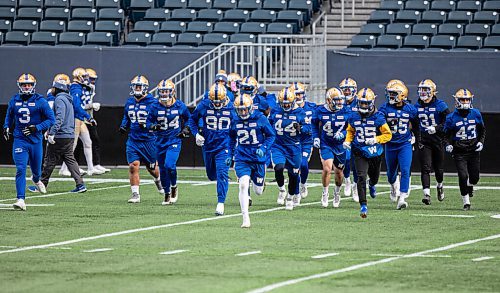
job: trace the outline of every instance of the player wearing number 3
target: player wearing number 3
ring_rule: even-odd
[[[227,90],[224,84],[216,83],[210,87],[208,98],[201,101],[193,112],[189,120],[188,124],[192,132],[195,136],[197,145],[202,147],[202,150],[207,176],[212,181],[217,180],[217,192],[218,202],[215,214],[219,216],[224,214],[224,206],[229,184],[228,180],[229,178],[228,172],[230,167],[225,163],[229,157],[229,132],[231,125],[231,118],[233,114],[233,105],[227,95]],[[203,126],[202,131],[198,131],[198,123],[201,118]]]
[[[375,104],[375,93],[369,88],[363,88],[357,92],[358,112],[352,112],[348,119],[347,135],[343,147],[347,149],[351,148],[351,152],[354,156],[354,161],[358,178],[357,188],[359,197],[360,208],[360,216],[366,219],[368,211],[366,196],[366,184],[367,174],[369,178],[370,197],[376,198],[376,185],[378,181],[380,173],[381,157],[383,150],[382,145],[391,140],[392,134],[383,114],[376,109]]]

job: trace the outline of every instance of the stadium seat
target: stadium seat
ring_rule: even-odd
[[[457,23],[466,24],[471,23],[473,14],[469,11],[452,11],[448,13],[448,17],[447,22],[450,23]]]
[[[446,0],[433,0],[431,4],[431,10],[445,11],[449,12],[450,11],[455,10],[455,3],[454,1]]]
[[[170,32],[160,32],[153,35],[151,40],[150,45],[172,46],[176,43],[177,34]]]
[[[96,21],[94,31],[99,32],[109,32],[113,34],[114,39],[114,43],[118,43],[119,35],[121,31],[121,23],[117,21],[111,21],[106,20],[102,21]]]
[[[211,0],[188,0],[188,5],[187,7],[199,10],[200,9],[208,9],[212,7],[212,5]]]
[[[43,6],[43,1],[41,0],[18,0],[18,8],[27,7],[31,7],[42,8]]]
[[[239,1],[238,4],[237,8],[239,9],[250,10],[256,10],[261,8],[262,7],[261,2],[260,0],[246,0],[244,1]]]
[[[287,8],[287,1],[283,0],[266,0],[262,2],[264,3],[263,4],[262,8],[265,9],[277,11],[286,10]]]
[[[444,11],[425,11],[422,13],[422,17],[420,21],[420,22],[425,23],[436,23],[436,24],[445,22],[447,17],[447,13]]]
[[[150,9],[155,7],[155,3],[154,0],[131,0],[131,3],[128,9],[130,11],[129,15],[130,19],[134,22],[142,20],[142,19],[145,15],[146,10]]]
[[[247,10],[233,9],[231,10],[227,10],[224,14],[224,21],[247,22],[250,16],[250,12]]]
[[[67,31],[80,32],[89,32],[93,30],[93,23],[92,21],[78,20],[71,20],[70,22],[69,20],[67,27]]]
[[[42,31],[38,31],[40,32],[36,32],[32,33],[30,43],[28,44],[33,45],[55,45],[57,41],[57,34],[56,32]]]
[[[474,13],[474,22],[477,23],[484,23],[493,24],[498,23],[498,12],[496,11],[479,11]]]
[[[412,48],[423,49],[429,46],[429,37],[425,35],[409,35],[404,38],[403,48],[404,47],[408,47]]]
[[[172,11],[170,19],[173,20],[193,21],[196,17],[196,11],[193,9],[177,9]]]
[[[475,49],[473,50],[479,49],[482,45],[482,38],[479,36],[462,36],[458,38],[456,46],[458,48],[462,48]]]
[[[116,8],[116,9],[120,8],[120,0],[96,0],[95,7],[98,8]]]
[[[427,0],[412,0],[410,1],[405,1],[405,9],[410,10],[415,10],[423,12],[424,11],[429,10],[430,6],[430,2]]]
[[[212,4],[212,8],[216,9],[227,10],[232,9],[236,9],[237,7],[237,0],[214,0]]]
[[[404,4],[403,4],[404,2],[400,0],[383,0],[382,2],[381,0],[380,7],[377,9],[383,10],[387,10],[398,11],[403,9]]]
[[[468,24],[465,28],[465,33],[466,35],[470,35],[487,36],[490,32],[490,26],[487,24]]]
[[[475,12],[481,10],[481,2],[479,1],[474,1],[464,0],[460,0],[462,1],[458,1],[457,4],[456,10],[463,11]]]
[[[431,48],[452,49],[455,45],[456,38],[454,36],[446,35],[438,35],[431,38],[430,45]]]
[[[174,9],[179,9],[186,8],[187,2],[187,0],[165,0],[163,7],[169,9],[173,10]]]
[[[19,8],[17,13],[16,20],[21,19],[35,20],[40,21],[43,17],[43,12],[42,8],[26,7],[22,8]]]
[[[62,20],[67,21],[70,17],[70,9],[66,8],[61,8],[58,7],[54,8],[48,8],[45,10],[45,14],[44,19],[47,20]]]
[[[224,43],[229,43],[229,35],[221,33],[210,33],[204,35],[203,38],[202,44],[205,45],[218,45]]]
[[[7,32],[11,30],[11,21],[9,20],[0,20],[0,32],[4,32],[3,33]]]
[[[201,43],[202,39],[202,35],[198,33],[192,33],[186,32],[188,33],[183,33],[178,35],[176,45],[180,45],[199,46]]]
[[[294,33],[299,33],[301,29],[304,25],[303,16],[301,11],[289,10],[285,10],[287,11],[280,11],[277,16],[276,20],[277,22],[292,23],[293,27]]]
[[[456,24],[444,23],[446,24],[441,24],[438,29],[438,34],[443,35],[452,35],[457,37],[463,34],[464,26],[460,24]]]
[[[276,17],[276,12],[275,12],[271,10],[264,10],[258,9],[260,10],[255,10],[251,12],[250,18],[249,21],[254,22],[271,22],[275,21]]]
[[[187,32],[207,33],[209,33],[212,31],[213,25],[211,22],[201,21],[195,21],[188,23],[188,25],[186,31]]]
[[[491,27],[491,31],[490,35],[495,36],[499,36],[500,34],[500,24],[496,24]]]
[[[413,25],[412,30],[412,34],[415,35],[421,35],[432,36],[437,34],[438,30],[438,25],[434,24],[426,23],[421,23]]]
[[[69,6],[69,0],[45,0],[44,3],[44,8],[55,7],[60,7],[64,8]]]
[[[266,33],[269,34],[291,34],[295,33],[293,24],[287,23],[272,23],[267,26],[267,29]]]
[[[230,40],[231,43],[236,43],[245,42],[254,43],[257,41],[257,37],[253,34],[242,33],[239,33],[231,35]]]
[[[486,48],[493,48],[500,49],[500,36],[489,36],[485,38],[484,41],[483,47]]]
[[[86,44],[97,45],[108,46],[112,46],[114,38],[113,39],[113,34],[109,32],[92,32],[87,34]]]
[[[0,7],[0,19],[5,19],[14,20],[16,16],[16,9],[12,7]]]
[[[351,42],[350,47],[367,48],[371,49],[372,48],[375,46],[376,38],[375,36],[371,35],[355,35],[351,40]]]
[[[223,16],[223,11],[218,9],[202,9],[198,11],[198,12],[196,20],[202,20],[214,22],[217,22],[221,20]]]
[[[39,30],[42,31],[54,32],[59,33],[65,31],[66,24],[64,21],[60,20],[45,20],[41,22],[40,21],[40,26]]]
[[[404,10],[397,12],[396,17],[397,18],[393,21],[395,22],[412,23],[416,23],[420,21],[421,16],[421,12],[417,10]]]
[[[94,8],[73,8],[71,14],[71,19],[74,20],[87,20],[94,21],[97,17],[97,10]]]
[[[70,7],[73,8],[93,8],[94,6],[94,0],[70,0]]]
[[[372,12],[371,12],[369,21],[373,23],[390,23],[394,20],[395,16],[395,14],[393,11],[387,10],[376,10]]]
[[[84,44],[85,40],[85,33],[81,32],[64,32],[60,34],[59,35],[58,45],[59,44],[76,45],[80,46]]]
[[[123,9],[107,8],[101,8],[98,13],[98,19],[101,20],[111,20],[123,22],[125,16],[124,11]]]
[[[168,9],[162,8],[151,8],[153,9],[148,9],[145,13],[145,17],[144,15],[143,20],[156,21],[165,21],[170,18],[170,13]]]
[[[138,32],[130,32],[130,33],[126,35],[125,42],[125,44],[132,45],[142,46],[146,46],[150,43],[151,39],[151,35],[150,33]]]
[[[224,33],[229,34],[238,33],[240,29],[240,26],[238,22],[217,22],[219,23],[215,23],[213,31],[215,33]]]
[[[369,23],[360,28],[360,33],[358,34],[367,35],[377,35],[377,36],[385,33],[385,26],[382,24],[373,23]]]
[[[2,0],[4,1],[0,1],[0,7],[4,7],[15,8],[17,4],[17,0]]]
[[[249,23],[245,23],[241,24],[240,31],[242,33],[261,34],[266,32],[266,24],[264,23],[255,23],[247,22]]]
[[[14,44],[27,45],[30,39],[30,34],[29,32],[15,31],[10,31],[5,34],[5,36],[4,43],[9,44]]]
[[[411,24],[405,23],[395,23],[387,25],[385,33],[391,35],[398,35],[405,36],[411,34],[411,28],[412,28]]]
[[[134,26],[133,31],[138,32],[145,32],[154,33],[159,31],[160,27],[160,22],[156,21],[137,21]]]
[[[31,32],[39,30],[38,29],[38,21],[32,20],[18,20],[14,21],[12,26],[12,30],[17,31]]]
[[[160,31],[166,32],[170,32],[181,33],[185,31],[187,26],[187,23],[182,21],[166,21],[161,24]]]
[[[483,2],[483,5],[482,10],[485,11],[494,11],[499,12],[500,10],[500,1],[497,0],[493,1],[490,0],[488,1]]]
[[[378,47],[396,49],[402,46],[402,42],[403,38],[401,36],[397,35],[382,35],[377,38],[377,41],[376,46]]]
[[[289,10],[299,10],[306,14],[312,15],[312,13],[314,10],[314,2],[307,0],[289,0],[288,7]]]

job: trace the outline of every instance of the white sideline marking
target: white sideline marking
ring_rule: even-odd
[[[380,260],[363,263],[335,270],[322,273],[294,279],[289,280],[273,284],[260,288],[249,291],[247,293],[259,293],[268,292],[275,289],[291,285],[310,280],[322,278],[346,272],[354,271],[360,269],[367,267],[374,266],[380,264],[387,263],[405,258],[417,257],[431,253],[443,251],[466,245],[473,244],[482,241],[492,240],[500,238],[500,234],[497,234],[486,237],[477,239],[470,240],[441,247],[405,255],[386,258]]]
[[[237,254],[234,256],[245,256],[257,254],[259,254],[262,252],[259,250],[257,251],[251,251]]]
[[[15,248],[18,246],[0,246],[0,248]]]
[[[319,255],[311,256],[311,258],[316,259],[326,258],[327,257],[339,255],[339,253],[326,253],[328,254],[323,254]]]
[[[496,214],[498,215],[492,215],[491,217],[496,219],[500,219],[500,214]]]
[[[189,251],[190,250],[173,250],[175,251],[169,251],[159,253],[162,255],[169,255],[181,253]]]
[[[449,258],[452,256],[448,255],[433,255],[428,254],[424,255],[419,255],[418,257],[436,258]],[[404,255],[398,254],[387,254],[381,253],[379,254],[372,254],[372,256],[377,256],[394,257],[404,257]]]
[[[193,186],[202,186],[215,184],[216,183],[208,182],[201,182],[199,183],[195,183],[191,185]]]
[[[99,249],[85,250],[82,252],[88,253],[103,252],[115,250],[112,248],[101,248]]]
[[[431,214],[411,214],[414,216],[435,217],[444,217],[461,218],[473,218],[477,216],[473,215],[449,215]]]
[[[33,207],[42,207],[53,206],[56,204],[26,204],[26,206]],[[11,204],[0,204],[0,207],[10,207],[13,205]]]
[[[473,259],[472,260],[472,261],[477,262],[487,260],[495,258],[490,256],[484,256],[486,257],[481,257]]]

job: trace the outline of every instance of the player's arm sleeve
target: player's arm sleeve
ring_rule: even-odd
[[[452,145],[453,143],[453,134],[454,136],[453,129],[453,125],[451,117],[451,115],[445,119],[445,123],[443,125],[442,131],[444,134],[445,139],[444,140],[443,142],[446,146],[447,144]]]
[[[81,99],[79,96],[80,95],[74,95],[73,98],[73,102],[75,113],[75,118],[76,118],[83,121],[86,120],[91,119],[91,116],[84,110],[82,106]]]
[[[486,131],[483,118],[482,117],[480,113],[478,118],[479,122],[478,127],[478,134],[479,142],[480,142],[484,145],[486,135]]]
[[[49,129],[48,135],[54,135],[58,132],[62,125],[64,120],[64,118],[66,111],[66,106],[64,102],[60,99],[56,99],[54,103],[55,121],[54,125]]]
[[[441,117],[441,123],[436,126],[436,131],[441,132],[446,132],[442,129],[444,129],[444,125],[446,121],[447,116],[451,113],[449,109],[449,108],[446,107],[444,110],[439,113],[439,114]]]
[[[273,128],[270,123],[266,118],[267,117],[262,117],[260,122],[262,125],[262,129],[264,133],[266,138],[264,142],[261,147],[262,148],[266,150],[266,151],[270,149],[274,142],[276,137],[276,134]]]
[[[13,108],[13,100],[9,101],[8,107],[6,115],[4,122],[4,126],[3,127],[4,129],[13,127],[13,121],[14,117]],[[12,132],[12,129],[11,130]]]
[[[376,139],[378,143],[382,144],[386,143],[391,140],[392,136],[392,133],[388,124],[386,123],[379,127],[379,131],[382,133],[380,135],[376,136]]]
[[[201,104],[199,104],[195,109],[188,120],[187,126],[188,125],[193,135],[196,136],[197,133],[198,135],[198,124],[200,117],[200,112]]]
[[[311,125],[312,135],[313,139],[319,137],[319,122],[318,115],[315,110],[311,119]]]
[[[181,116],[183,121],[182,126],[182,127],[186,126],[191,116],[191,114],[187,106],[183,105],[181,112]]]
[[[36,125],[37,130],[42,132],[50,128],[55,123],[55,119],[53,110],[50,107],[48,103],[44,98],[42,101],[41,99],[41,109],[43,114],[46,119],[42,122],[40,124]]]
[[[346,142],[351,143],[353,141],[355,134],[355,130],[349,123],[348,125],[346,135],[345,143]]]
[[[124,108],[124,113],[120,127],[121,128],[129,129],[130,127],[130,123],[131,123],[130,119],[128,115],[128,104],[126,104]]]
[[[237,133],[235,128],[233,124],[229,132],[229,156],[232,157],[234,156],[235,146],[236,146],[237,134]]]
[[[301,130],[302,136],[310,136],[312,134],[312,130],[311,123],[307,123],[309,122],[307,121],[305,115],[302,115],[300,123],[302,125],[302,129]]]

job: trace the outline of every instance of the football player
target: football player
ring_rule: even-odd
[[[474,95],[467,89],[459,89],[454,96],[456,110],[447,116],[445,121],[444,130],[448,139],[448,144],[445,151],[452,154],[458,173],[460,190],[463,201],[463,209],[467,211],[471,208],[470,198],[473,197],[473,186],[478,183],[480,176],[480,153],[483,149],[486,133],[484,122],[481,114],[479,110],[473,108],[473,101]]]
[[[302,159],[300,171],[300,180],[299,189],[300,195],[298,200],[300,204],[300,199],[308,196],[307,183],[309,172],[309,161],[311,157],[313,146],[313,138],[312,133],[304,133],[301,135]],[[315,110],[317,105],[314,103],[307,100],[306,91],[305,85],[298,82],[294,82],[290,87],[294,90],[296,101],[297,106],[303,109],[305,113],[306,117],[306,123],[310,125]]]
[[[346,161],[343,173],[345,179],[344,196],[350,196],[352,191],[353,200],[359,199],[357,192],[357,174],[355,169],[354,162],[351,158],[351,152],[348,148],[346,151]],[[355,80],[349,77],[348,77],[339,82],[339,87],[341,91],[345,98],[346,102],[344,107],[350,111],[357,111],[357,103],[356,99],[357,89],[357,84]],[[350,179],[351,167],[353,170],[353,179],[352,184]]]
[[[266,98],[258,93],[259,89],[259,85],[256,79],[252,76],[246,76],[241,79],[240,85],[240,94],[246,94],[250,95],[253,99],[253,105],[254,109],[261,111],[265,116],[268,116],[271,110],[268,103]]]
[[[231,73],[227,76],[227,82],[226,87],[228,90],[228,91],[232,93],[235,98],[239,93],[240,84],[241,80],[241,76],[237,73],[233,73],[235,72]]]
[[[226,160],[226,165],[230,166],[234,156],[236,174],[239,184],[239,200],[243,219],[242,228],[250,228],[250,219],[248,210],[249,206],[249,195],[250,181],[252,182],[253,190],[256,195],[261,195],[264,191],[266,164],[266,155],[269,151],[275,139],[275,134],[273,129],[267,118],[259,111],[255,111],[253,107],[253,98],[248,94],[244,94],[236,97],[234,104],[237,115],[234,117],[230,132],[230,155]]]
[[[296,105],[296,99],[294,90],[290,87],[286,87],[279,92],[278,97],[279,107],[272,109],[269,120],[276,133],[276,138],[275,142],[271,148],[271,157],[275,172],[275,176],[279,189],[279,194],[276,202],[280,205],[285,204],[285,197],[286,201],[285,210],[293,210],[294,206],[298,205],[300,200],[299,187],[300,176],[299,175],[302,158],[302,151],[301,140],[302,134],[307,134],[311,133],[311,126],[306,120],[306,116],[303,109]],[[287,168],[289,181],[288,184],[288,196],[284,186],[284,169]]]
[[[161,181],[165,194],[165,198],[161,205],[168,205],[177,202],[178,197],[177,184],[177,175],[176,164],[180,154],[182,142],[180,138],[188,137],[190,133],[189,127],[186,125],[190,116],[190,112],[184,103],[176,98],[175,84],[170,80],[161,80],[157,87],[158,101],[152,105],[150,113],[153,123],[152,129],[156,132],[156,147]]]
[[[418,122],[415,122],[417,118],[417,109],[407,101],[408,93],[408,89],[402,81],[398,80],[391,80],[385,87],[387,101],[378,110],[383,113],[392,133],[392,138],[385,146],[385,155],[388,180],[391,186],[390,195],[391,202],[397,202],[397,210],[408,208],[408,204],[405,200],[409,195],[412,155],[413,150],[412,143],[414,139],[411,132],[412,126],[416,127]],[[398,171],[402,173],[398,181]]]
[[[128,134],[128,139],[126,145],[126,149],[127,161],[129,165],[129,177],[132,195],[127,203],[140,203],[140,195],[139,186],[140,182],[139,171],[141,161],[146,164],[146,168],[150,174],[154,179],[155,184],[160,195],[164,196],[164,191],[161,182],[157,162],[157,154],[155,142],[156,136],[151,128],[155,122],[152,121],[150,113],[153,105],[156,101],[152,95],[148,93],[149,83],[146,77],[142,75],[137,75],[131,81],[130,86],[131,92],[124,108],[124,114],[119,131],[123,134]]]
[[[431,79],[426,79],[419,82],[418,89],[419,100],[415,105],[418,111],[418,116],[420,127],[418,138],[418,147],[420,151],[421,177],[423,192],[423,197],[422,202],[427,205],[431,204],[430,189],[430,175],[432,167],[434,171],[437,183],[437,200],[444,201],[443,178],[444,146],[443,142],[444,136],[443,131],[443,127],[447,116],[450,112],[446,103],[436,97],[437,92],[436,85]]]
[[[320,149],[320,155],[323,168],[322,175],[323,192],[321,202],[322,206],[328,208],[330,178],[332,170],[334,171],[335,183],[333,207],[337,209],[340,205],[340,194],[343,178],[343,171],[346,161],[346,152],[343,147],[343,143],[345,139],[346,135],[347,122],[350,111],[344,107],[345,103],[345,98],[340,90],[336,88],[330,88],[325,95],[325,104],[317,108],[313,117],[312,123],[314,136],[314,146]],[[353,198],[356,202],[360,199]]]
[[[376,109],[375,104],[375,93],[369,88],[363,88],[358,91],[357,95],[358,111],[350,114],[348,121],[347,135],[344,144],[344,148],[351,149],[358,177],[358,181],[357,188],[359,197],[360,209],[360,216],[366,219],[368,211],[366,196],[366,178],[368,174],[369,179],[369,191],[372,198],[376,198],[376,185],[379,179],[381,162],[381,156],[383,152],[383,144],[391,140],[392,134],[383,114]]]
[[[219,216],[224,214],[224,205],[228,189],[228,174],[229,168],[226,164],[226,160],[229,156],[229,131],[231,126],[231,122],[233,106],[227,95],[227,90],[225,86],[219,83],[216,83],[210,87],[208,98],[201,101],[197,106],[190,118],[188,124],[192,132],[196,139],[196,144],[202,148],[203,157],[205,165],[207,176],[211,181],[217,180],[217,193],[218,201],[215,214]],[[202,123],[202,131],[198,131],[198,127],[200,120]]]
[[[219,70],[215,77],[214,83],[222,85],[222,86],[226,87],[226,93],[228,98],[231,103],[234,102],[235,94],[230,90],[229,89],[230,85],[228,83],[228,75],[227,75],[225,70]],[[209,90],[205,91],[203,99],[208,99],[209,97]]]
[[[25,211],[26,170],[28,163],[32,172],[32,180],[35,184],[36,189],[42,193],[46,193],[45,185],[40,180],[42,164],[43,150],[43,132],[49,129],[55,122],[54,114],[45,98],[41,95],[35,92],[36,80],[34,76],[30,74],[22,74],[17,81],[17,85],[19,89],[19,93],[13,96],[9,102],[3,128],[3,135],[5,140],[8,141],[13,137],[13,159],[16,165],[16,182],[17,200],[13,205],[14,209]]]

